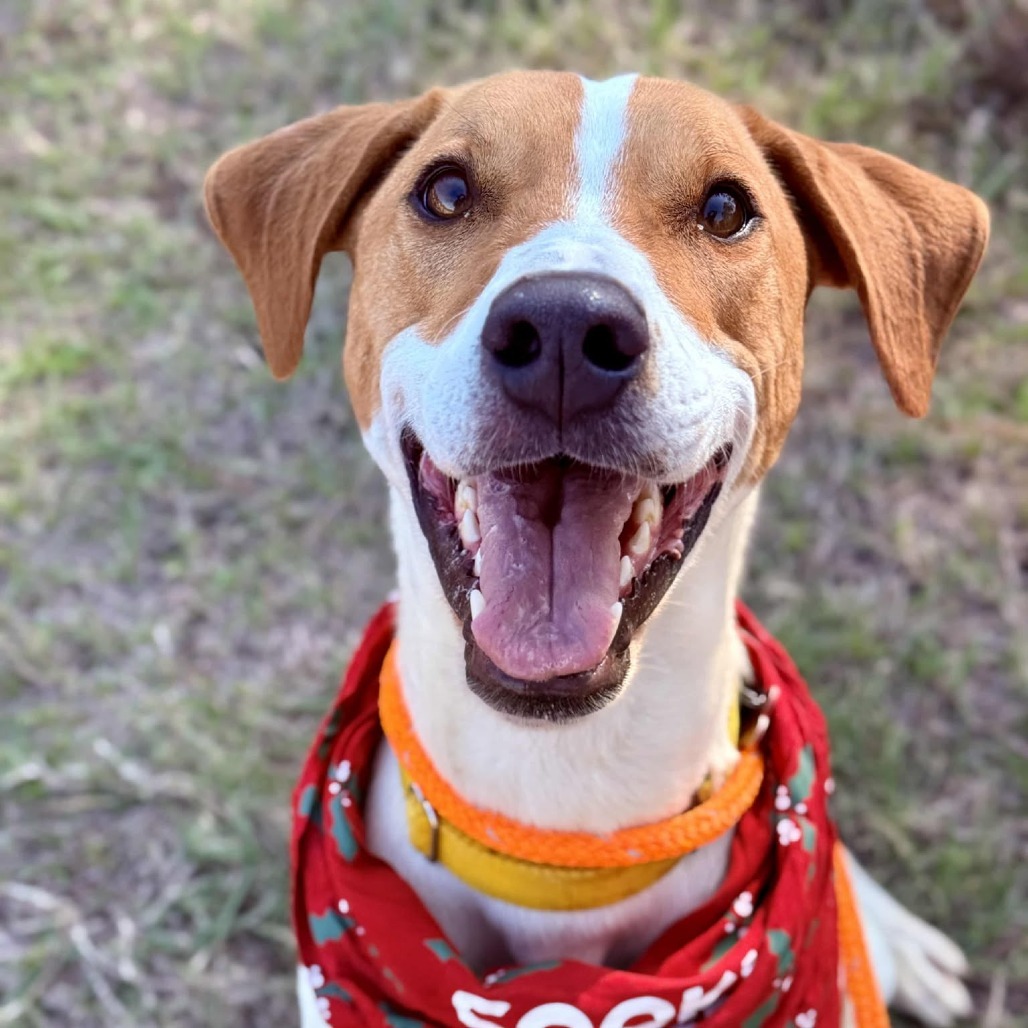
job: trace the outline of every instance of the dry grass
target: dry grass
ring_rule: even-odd
[[[669,0],[305,3],[282,0],[57,0],[0,5],[0,72],[9,105],[0,177],[0,699],[0,1025],[274,1025],[294,1023],[285,903],[285,809],[292,778],[361,622],[388,586],[391,560],[381,530],[382,490],[360,447],[338,376],[345,268],[326,268],[302,370],[289,387],[274,387],[253,351],[254,323],[240,282],[202,223],[196,194],[205,167],[226,146],[333,103],[394,95],[512,65],[570,67],[598,77],[627,68],[690,77],[814,132],[879,145],[967,182],[992,202],[996,241],[945,352],[932,417],[909,424],[891,409],[852,297],[820,297],[812,308],[806,405],[768,490],[747,596],[791,647],[832,717],[843,830],[885,883],[967,945],[983,1024],[1028,1024],[1028,743],[1028,334],[1026,88],[1028,9],[1018,3],[731,0],[700,16]]]

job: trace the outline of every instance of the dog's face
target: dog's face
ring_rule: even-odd
[[[315,278],[325,251],[346,248],[355,264],[344,364],[351,397],[370,449],[417,524],[449,605],[464,627],[469,685],[492,706],[523,716],[571,716],[595,710],[622,688],[632,641],[702,537],[775,460],[799,403],[804,307],[815,284],[856,287],[887,379],[899,406],[915,415],[926,410],[938,346],[985,248],[988,214],[972,194],[875,151],[810,140],[687,84],[627,76],[595,84],[566,73],[511,73],[397,104],[338,109],[231,152],[208,175],[207,202],[212,221],[247,278],[272,371],[289,375],[299,359]]]

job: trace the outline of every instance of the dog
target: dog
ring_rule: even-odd
[[[812,740],[804,790],[775,778],[763,737],[788,719],[772,707],[792,666],[735,601],[762,480],[779,454],[800,401],[805,306],[816,285],[856,289],[884,377],[900,410],[925,415],[940,345],[985,250],[988,209],[970,192],[868,147],[817,141],[687,83],[627,75],[596,83],[571,73],[511,72],[404,101],[335,108],[226,153],[206,176],[206,211],[246,281],[271,373],[285,380],[298,365],[318,271],[325,253],[343,249],[354,261],[343,372],[367,449],[388,481],[399,598],[373,622],[335,714],[326,721],[297,797],[294,894],[316,881],[328,904],[297,917],[300,948],[351,945],[336,971],[306,958],[297,977],[303,1024],[428,1024],[589,1028],[682,1024],[864,1024],[852,994],[860,948],[846,967],[833,930],[808,948],[755,944],[763,893],[730,894],[717,922],[703,919],[759,835],[762,890],[811,842],[804,882],[824,884],[816,910],[796,914],[807,935],[846,920],[846,879],[876,996],[934,1026],[970,1013],[960,949],[894,901],[844,850],[817,848],[833,831],[814,809],[831,789],[817,711],[797,698]],[[666,940],[696,922],[697,938],[721,933],[740,944],[683,977]],[[693,844],[664,845],[695,808],[730,821],[703,835],[703,817],[687,821]],[[760,978],[770,998],[746,1020],[737,999]],[[344,733],[368,766],[324,756]],[[800,978],[837,994],[805,1007],[798,998]],[[730,804],[769,803],[766,832]],[[637,837],[653,843],[660,860],[611,846]],[[643,974],[676,967],[671,990]],[[334,837],[331,862],[308,838]],[[373,912],[388,927],[373,938]]]

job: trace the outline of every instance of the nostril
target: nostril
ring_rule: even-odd
[[[633,364],[636,358],[635,354],[625,352],[618,343],[617,335],[611,326],[604,324],[589,327],[583,341],[583,353],[587,361],[600,370],[615,372],[625,371]]]
[[[535,361],[541,353],[541,341],[538,331],[529,321],[519,320],[510,325],[505,345],[494,352],[494,356],[501,365],[510,368],[521,368]]]

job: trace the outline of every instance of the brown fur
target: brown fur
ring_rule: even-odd
[[[212,226],[237,263],[250,293],[269,365],[277,379],[290,376],[299,362],[317,276],[324,254],[337,247],[340,234],[364,192],[373,186],[375,176],[397,152],[420,134],[442,105],[443,93],[434,90],[417,99],[393,104],[383,103],[354,108],[340,107],[326,114],[306,119],[226,153],[208,172],[204,186],[205,205]]]
[[[984,253],[990,227],[987,206],[971,192],[881,152],[853,144],[824,143],[771,122],[748,107],[741,114],[762,151],[796,201],[799,220],[809,242],[811,288],[819,284],[856,288],[867,318],[873,343],[896,403],[907,414],[920,418],[928,411],[932,382],[940,346]]]
[[[775,459],[798,406],[802,369],[803,310],[813,286],[826,284],[857,289],[886,379],[900,408],[915,417],[925,413],[942,338],[981,258],[988,235],[988,210],[974,194],[891,157],[859,146],[818,142],[686,84],[641,78],[630,99],[627,142],[616,173],[614,227],[648,256],[664,291],[705,338],[723,347],[756,384],[760,425],[747,474],[758,479]],[[331,249],[347,249],[355,266],[345,358],[346,379],[360,424],[366,428],[380,404],[378,378],[382,349],[400,330],[416,324],[425,339],[440,339],[481,291],[506,252],[570,210],[575,135],[583,92],[576,75],[517,71],[400,103],[337,109],[231,151],[213,167],[206,181],[206,204],[212,224],[240,267],[252,297],[269,363],[276,377],[287,377],[296,367],[321,259]],[[461,159],[471,169],[476,195],[472,213],[459,221],[431,225],[418,216],[407,199],[424,168],[446,157]],[[711,182],[735,178],[751,188],[764,222],[748,237],[727,244],[698,230],[695,217]]]
[[[614,227],[649,257],[662,289],[702,337],[721,347],[754,380],[760,419],[747,474],[757,479],[775,459],[798,406],[803,362],[803,313],[808,293],[804,241],[784,193],[732,105],[695,86],[655,79],[640,79],[630,100],[628,137],[618,172],[618,193]],[[763,224],[740,240],[722,241],[700,230],[697,220],[710,185],[725,179],[744,183],[756,199]]]

